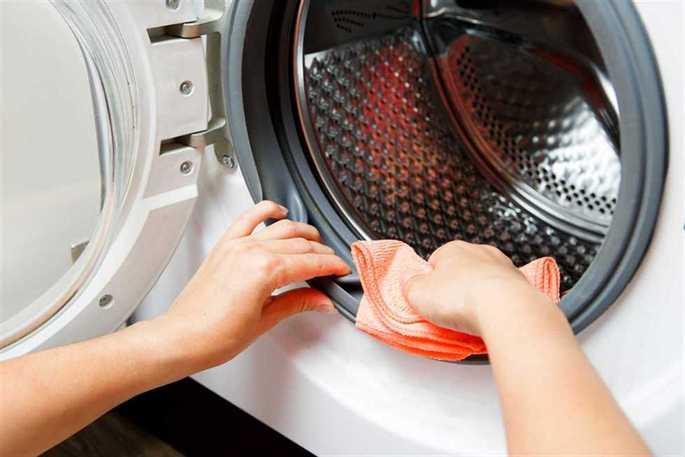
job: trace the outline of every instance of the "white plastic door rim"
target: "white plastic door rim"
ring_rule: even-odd
[[[148,30],[166,25],[194,21],[200,12],[195,2],[186,1],[171,9],[162,1],[121,2],[109,0],[38,0],[30,2],[0,2],[3,64],[2,83],[2,215],[3,219],[0,309],[0,358],[95,336],[115,329],[127,318],[159,276],[179,240],[197,196],[196,181],[203,151],[180,143],[175,139],[207,129],[207,79],[202,40],[167,37],[152,42]],[[188,80],[194,88],[189,93],[181,88]]]

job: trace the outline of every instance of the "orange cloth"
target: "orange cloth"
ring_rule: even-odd
[[[460,360],[475,354],[485,354],[487,350],[483,340],[479,337],[438,326],[421,317],[409,304],[403,294],[404,284],[413,276],[431,271],[432,266],[415,253],[411,247],[401,241],[391,240],[354,242],[352,246],[352,253],[365,294],[360,303],[356,318],[357,327],[389,345],[410,353],[436,359],[450,361]],[[520,269],[529,282],[550,298],[555,304],[559,304],[559,271],[554,259],[546,257],[531,262]]]

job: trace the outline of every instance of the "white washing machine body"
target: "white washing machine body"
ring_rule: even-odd
[[[438,363],[397,352],[362,334],[342,316],[303,315],[284,322],[228,364],[194,375],[194,379],[317,455],[356,454],[492,455],[506,453],[505,438],[495,386],[489,366]],[[682,64],[674,37],[682,36],[683,6],[680,2],[641,1],[636,3],[655,50],[666,95],[670,129],[670,164],[661,210],[653,240],[640,268],[624,292],[608,311],[579,335],[584,350],[634,424],[657,455],[680,455],[685,453],[685,381],[683,374],[685,307],[683,297],[683,201],[683,93]],[[146,318],[156,314],[172,301],[229,221],[252,203],[240,172],[226,174],[215,162],[207,161],[199,179],[199,193],[209,197],[199,201],[185,236],[166,270],[135,316]]]
[[[196,69],[204,68],[204,27],[170,28],[166,26],[192,21],[203,14],[200,2],[158,2],[107,2],[111,19],[123,36],[138,89],[134,97],[138,108],[136,146],[138,155],[131,169],[131,190],[119,201],[117,221],[99,255],[92,254],[96,267],[83,286],[64,307],[44,313],[19,335],[7,331],[2,336],[12,340],[0,353],[5,358],[110,332],[122,324],[137,307],[133,319],[148,319],[163,312],[184,286],[232,219],[254,203],[240,167],[228,167],[234,158],[219,145],[217,154],[204,145],[216,138],[206,129],[223,126],[208,98],[196,95],[212,91],[212,76]],[[501,454],[507,451],[495,387],[489,366],[445,364],[406,355],[383,345],[356,330],[347,320],[337,315],[302,315],[282,323],[229,363],[193,376],[196,380],[315,454],[429,454],[472,455]],[[620,403],[657,455],[685,454],[685,415],[683,271],[683,105],[683,71],[678,43],[683,43],[683,4],[679,1],[639,0],[635,4],[651,40],[659,64],[668,111],[669,135],[669,169],[654,238],[636,274],[610,309],[578,336],[584,349]],[[220,27],[230,27],[233,9],[230,3]],[[192,97],[180,90],[184,81],[193,81]],[[157,40],[169,33],[197,38]],[[140,301],[154,282],[152,290]]]

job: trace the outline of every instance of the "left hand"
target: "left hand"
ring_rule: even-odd
[[[166,314],[158,318],[158,325],[162,325],[166,331],[183,335],[183,341],[175,341],[192,351],[194,360],[204,369],[227,361],[247,347],[253,340],[285,318],[303,311],[333,311],[333,304],[325,294],[312,288],[303,287],[272,296],[275,290],[290,284],[322,276],[349,274],[350,268],[331,248],[321,244],[318,231],[313,226],[284,219],[287,212],[286,208],[269,201],[262,201],[237,219],[214,248]],[[283,219],[256,233],[252,233],[261,222],[270,219]]]

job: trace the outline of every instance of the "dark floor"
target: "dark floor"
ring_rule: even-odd
[[[69,439],[44,454],[48,457],[92,456],[97,457],[124,456],[139,457],[169,457],[267,455],[292,456],[311,456],[312,454],[192,380],[186,379],[144,394],[123,404]]]
[[[51,457],[75,457],[90,456],[97,457],[120,456],[143,457],[151,456],[162,457],[183,457],[181,453],[160,439],[142,429],[134,423],[116,412],[110,412],[66,441],[46,452],[42,456]]]

